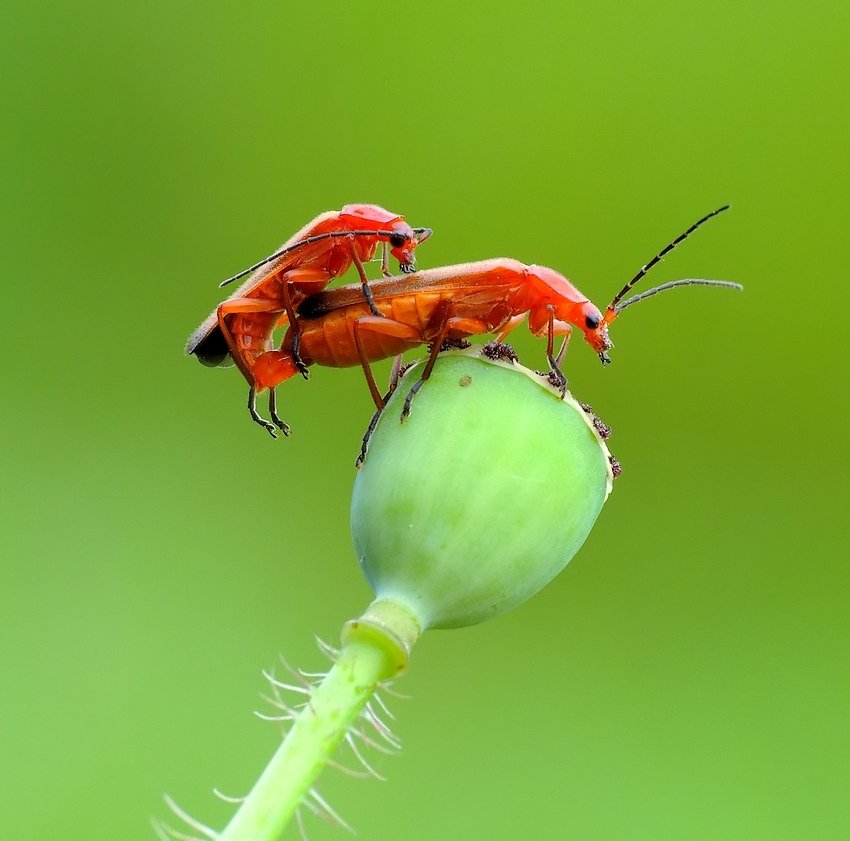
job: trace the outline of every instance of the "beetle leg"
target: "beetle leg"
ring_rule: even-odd
[[[565,355],[571,336],[571,330],[568,330],[564,335],[563,341],[559,350],[556,356],[556,360],[560,367],[563,362]]]
[[[401,423],[406,421],[410,414],[413,399],[424,383],[430,376],[444,340],[448,331],[448,326],[451,319],[446,319],[439,333],[433,343],[429,357],[422,374],[418,380],[413,385],[405,398],[400,418]]]
[[[370,366],[367,352],[363,343],[362,332],[370,332],[389,337],[409,340],[413,345],[422,341],[421,334],[414,328],[407,324],[382,316],[363,316],[354,320],[352,330],[355,344],[364,374],[376,407],[382,410],[384,402],[376,383]]]
[[[277,313],[280,308],[276,301],[264,298],[231,298],[221,303],[215,311],[219,329],[228,347],[232,359],[248,382],[252,382],[252,376],[249,363],[243,358],[226,318],[230,315],[260,313]]]
[[[564,398],[567,390],[567,380],[560,367],[554,355],[554,340],[555,330],[554,307],[548,304],[547,347],[547,359],[549,363],[553,384],[559,391],[562,398]]]
[[[413,400],[425,381],[430,377],[439,352],[450,331],[464,335],[474,335],[488,332],[488,326],[483,320],[471,318],[455,317],[446,317],[443,321],[438,333],[434,338],[429,358],[418,381],[413,386],[405,399],[400,418],[402,423],[409,417]]]
[[[370,441],[379,420],[383,412],[383,409],[377,409],[374,413],[370,421],[362,440],[360,450],[355,461],[355,468],[360,470],[366,458]]]
[[[402,423],[409,417],[411,410],[412,402],[415,396],[421,388],[425,381],[425,378],[419,378],[414,384],[406,396],[403,406],[400,419]]]
[[[390,374],[390,379],[388,385],[388,390],[384,398],[385,403],[396,389],[402,372],[403,364],[403,354],[399,354],[394,357]]]
[[[319,268],[295,268],[282,273],[278,281],[281,300],[285,317],[279,319],[276,326],[280,326],[288,321],[292,334],[292,359],[304,379],[309,379],[308,366],[304,363],[299,353],[300,339],[301,330],[296,315],[292,294],[293,288],[300,294],[297,303],[312,292],[319,291],[332,279],[332,275],[327,269]]]
[[[291,352],[294,363],[305,380],[309,378],[309,372],[307,367],[301,358],[298,351],[301,332],[292,303],[290,292],[290,283],[284,278],[281,284],[281,290],[284,307],[289,320],[290,329],[292,332]]]
[[[281,419],[277,413],[276,408],[276,392],[274,386],[269,389],[269,397],[268,401],[270,417],[274,425],[287,437],[291,434],[291,430],[288,424]]]
[[[388,243],[385,241],[381,243],[382,247],[381,268],[382,277],[390,277],[392,275],[389,269],[389,256]]]
[[[362,342],[360,332],[362,328],[358,320],[355,320],[353,328],[353,332],[355,344],[361,364],[371,395],[379,413],[383,410],[385,404],[378,389],[371,367],[369,360]]]
[[[359,274],[364,297],[373,315],[377,317],[383,317],[383,315],[377,308],[375,304],[374,299],[363,264],[355,248],[353,235],[349,235],[349,243],[353,262]]]
[[[362,466],[366,457],[370,440],[380,418],[383,413],[383,408],[377,408],[370,421],[362,440],[360,450],[355,463],[355,467],[359,470]],[[385,405],[396,389],[405,368],[403,362],[403,355],[399,354],[394,357],[387,391],[382,399]]]
[[[300,328],[297,326],[297,322],[293,322],[290,328],[292,336],[290,347],[290,351],[294,363],[305,380],[309,378],[309,372],[299,353],[301,334]]]
[[[251,385],[248,395],[248,410],[253,420],[258,424],[266,429],[272,438],[277,438],[277,432],[274,424],[266,420],[259,415],[256,408],[256,389]]]

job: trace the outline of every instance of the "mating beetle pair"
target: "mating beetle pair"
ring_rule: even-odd
[[[276,412],[275,387],[313,364],[335,367],[362,365],[375,404],[382,409],[383,401],[369,363],[394,356],[422,344],[431,344],[430,356],[404,407],[408,413],[411,398],[429,376],[443,342],[491,332],[501,341],[526,318],[532,334],[546,337],[550,378],[564,393],[567,381],[560,368],[572,329],[578,329],[605,365],[610,361],[608,327],[627,306],[668,289],[685,285],[708,285],[742,289],[736,282],[692,278],[670,281],[623,300],[628,291],[654,266],[701,225],[728,208],[728,204],[702,217],[646,263],[602,312],[569,281],[553,269],[501,258],[414,272],[414,251],[431,233],[430,228],[412,228],[398,215],[374,205],[348,205],[338,212],[322,213],[268,258],[223,282],[221,286],[254,272],[248,281],[216,309],[188,340],[187,351],[208,366],[224,364],[229,355],[249,384],[248,406],[252,418],[275,438],[278,430],[289,435],[289,427]],[[345,273],[354,264],[361,278],[360,284],[323,291],[329,282]],[[382,280],[368,281],[363,264],[373,258],[379,243],[382,247]],[[255,403],[257,393],[268,389],[270,422],[258,414]],[[402,276],[388,277],[388,251],[399,261]],[[289,325],[279,348],[273,348],[272,338],[275,327]],[[565,337],[558,354],[554,350],[555,336]]]

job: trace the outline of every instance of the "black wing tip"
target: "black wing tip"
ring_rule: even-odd
[[[216,326],[211,332],[199,338],[194,335],[190,337],[186,347],[187,355],[195,356],[200,363],[208,367],[218,367],[226,361],[230,354],[229,348],[220,329]]]

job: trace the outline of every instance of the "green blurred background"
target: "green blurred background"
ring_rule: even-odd
[[[577,341],[566,365],[574,392],[611,424],[624,473],[583,551],[550,587],[513,614],[469,630],[426,634],[399,689],[413,697],[394,704],[404,754],[378,763],[387,783],[326,775],[320,788],[366,839],[842,839],[850,837],[850,684],[846,507],[846,275],[849,6],[838,2],[419,4],[306,3],[192,4],[5,3],[0,28],[4,109],[2,213],[6,361],[2,369],[2,661],[2,838],[148,839],[166,791],[192,814],[220,827],[230,812],[210,792],[244,793],[278,742],[275,727],[252,719],[263,669],[283,655],[306,669],[323,666],[312,635],[329,640],[370,598],[350,549],[347,519],[353,459],[372,406],[359,371],[316,370],[310,382],[291,381],[279,393],[294,438],[274,443],[246,417],[244,384],[235,370],[207,370],[182,355],[185,338],[220,299],[217,281],[264,255],[319,212],[354,201],[378,202],[437,232],[419,254],[422,267],[504,255],[557,267],[601,306],[658,249],[699,215],[729,200],[735,206],[664,262],[653,281],[696,275],[744,281],[745,294],[688,289],[641,306],[614,326],[614,364],[603,371],[589,349]],[[516,343],[527,364],[542,365],[543,347],[521,330]],[[309,816],[313,841],[346,836]]]

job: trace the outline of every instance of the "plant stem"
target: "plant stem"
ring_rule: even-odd
[[[220,836],[218,841],[276,841],[331,756],[380,683],[396,677],[407,668],[410,650],[421,632],[421,626],[407,608],[389,599],[379,599],[372,603],[360,618],[347,623],[343,631],[343,646],[333,667],[313,692],[282,743],[251,791]]]

